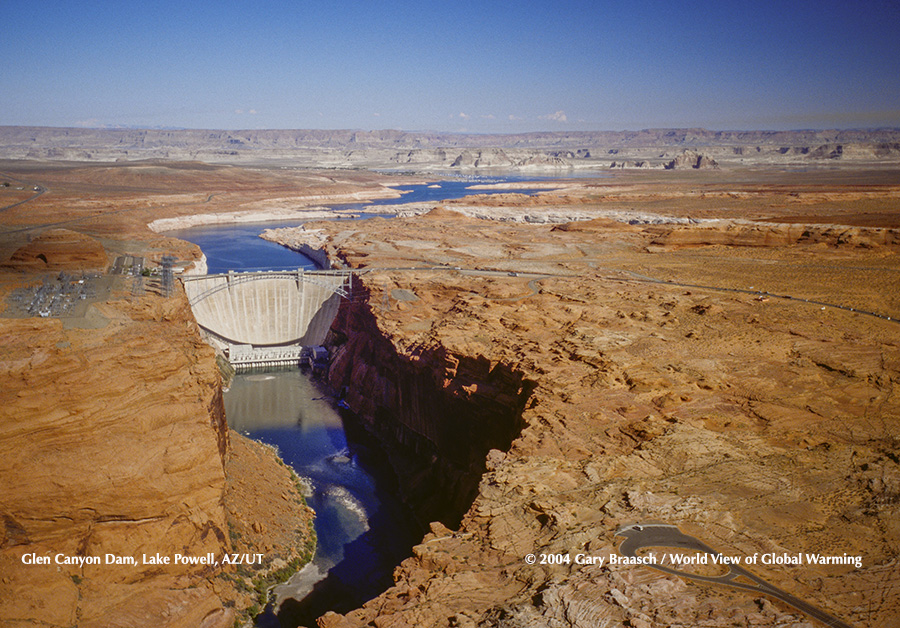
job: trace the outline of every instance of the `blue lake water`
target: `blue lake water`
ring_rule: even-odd
[[[374,204],[388,206],[416,202],[436,202],[476,194],[498,194],[514,192],[530,194],[540,190],[524,186],[515,190],[503,189],[471,189],[472,186],[484,184],[531,182],[542,180],[539,176],[529,178],[518,176],[488,177],[474,176],[465,178],[444,180],[429,184],[404,185],[393,187],[404,194],[399,198],[382,200],[375,202],[355,203],[336,206],[342,209],[355,209]]]
[[[226,273],[230,270],[240,271],[263,270],[280,270],[301,268],[312,269],[316,268],[315,263],[301,254],[259,237],[260,233],[265,229],[301,225],[302,221],[286,223],[258,223],[227,225],[213,225],[166,232],[166,235],[189,241],[200,246],[207,258],[208,274]]]
[[[207,257],[208,270],[210,274],[223,273],[232,270],[240,271],[259,270],[282,270],[300,268],[315,269],[315,264],[305,256],[258,237],[262,231],[269,228],[296,227],[305,221],[289,221],[215,225],[203,226],[166,232],[168,235],[195,243],[201,248]],[[494,194],[508,192],[512,190],[469,190],[470,186],[478,184],[503,183],[526,181],[521,177],[475,177],[462,180],[447,180],[432,184],[398,186],[394,189],[406,192],[399,198],[359,203],[331,205],[336,210],[356,210],[373,205],[391,206],[414,202],[437,202],[474,193],[483,194]],[[524,188],[511,191],[523,193],[532,193],[538,190]],[[536,181],[534,177],[527,181]]]

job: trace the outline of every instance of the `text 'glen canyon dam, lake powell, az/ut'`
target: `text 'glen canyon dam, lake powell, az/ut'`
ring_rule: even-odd
[[[900,10],[891,3],[604,3],[361,3],[98,3],[77,8],[13,0],[0,41],[0,439],[0,628],[888,628],[900,626]]]

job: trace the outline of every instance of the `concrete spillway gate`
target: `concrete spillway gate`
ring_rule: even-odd
[[[340,271],[301,271],[271,271],[182,277],[184,288],[198,324],[209,333],[230,344],[264,347],[291,345],[310,346],[322,344],[337,311],[340,298],[349,297],[352,273]]]

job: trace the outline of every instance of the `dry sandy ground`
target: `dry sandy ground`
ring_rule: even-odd
[[[286,206],[300,211],[317,207],[323,203],[396,196],[396,192],[385,186],[403,184],[414,179],[401,176],[383,176],[361,171],[311,171],[306,169],[237,167],[189,162],[137,162],[125,164],[96,164],[0,161],[0,182],[11,182],[9,187],[0,187],[0,208],[0,261],[7,259],[13,251],[42,230],[55,227],[71,229],[100,238],[111,252],[118,252],[124,247],[166,249],[185,260],[200,257],[196,248],[155,233],[146,226],[153,221],[188,216],[252,211],[264,217],[267,212],[283,210]],[[16,206],[31,189],[30,200]],[[35,186],[43,193],[33,192]]]

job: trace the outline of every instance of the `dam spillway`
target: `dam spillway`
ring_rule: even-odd
[[[200,327],[227,344],[257,347],[310,346],[321,345],[334,318],[341,298],[349,296],[352,274],[346,271],[308,271],[301,270],[233,273],[183,277],[182,281],[196,320]]]

